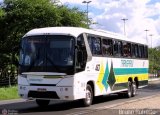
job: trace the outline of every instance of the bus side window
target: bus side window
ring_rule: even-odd
[[[142,46],[140,44],[138,47],[139,54],[139,58],[144,58],[142,57],[143,53]]]
[[[118,49],[118,41],[113,41],[114,49],[113,48],[114,54],[114,56],[119,56]]]
[[[123,51],[122,46],[122,42],[114,40],[113,43],[113,50],[114,56],[121,57],[123,54],[122,49]]]
[[[137,57],[135,55],[135,44],[132,44],[131,47],[131,53],[133,58]]]
[[[102,55],[101,44],[101,39],[98,37],[88,36],[88,41],[91,51],[93,55]]]
[[[148,56],[148,47],[146,46],[144,46],[144,51],[145,57],[147,60]]]
[[[133,56],[131,54],[131,43],[129,43],[127,44],[128,48],[128,57],[129,57]]]
[[[143,45],[140,45],[141,54],[141,58],[145,58],[145,54],[144,47]]]
[[[112,56],[113,54],[113,48],[111,47],[113,47],[112,43],[112,39],[103,39],[102,42],[102,46],[103,54],[106,56]]]
[[[118,47],[120,56],[123,56],[123,51],[122,42],[120,40],[118,43]]]
[[[126,57],[131,57],[131,44],[126,42],[123,42],[123,56]]]
[[[139,56],[138,45],[136,43],[135,48],[135,57],[138,58],[139,58]]]

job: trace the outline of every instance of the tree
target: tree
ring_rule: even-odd
[[[0,7],[0,52],[1,50],[0,57],[0,69],[3,69],[2,70],[7,67],[7,64],[12,63],[13,65],[14,60],[17,58],[18,50],[15,50],[15,47],[19,46],[20,42],[20,40],[25,33],[34,28],[37,28],[53,26],[66,26],[87,27],[86,23],[86,17],[84,13],[82,12],[77,8],[69,8],[66,6],[62,5],[58,5],[58,0],[8,0],[4,0],[4,2]]]
[[[160,57],[159,59],[160,55],[160,48],[158,47],[156,48],[150,48],[149,51],[149,72],[151,73],[155,73],[153,74],[157,73],[158,70],[159,72],[160,68]]]
[[[15,44],[17,44],[19,43],[19,39],[28,31],[34,28],[46,27],[51,26],[76,26],[87,27],[85,23],[86,20],[85,15],[85,14],[80,11],[76,8],[70,9],[66,6],[58,6],[54,4],[52,4],[51,0],[5,0],[3,6],[2,6],[5,13],[5,14],[2,21],[0,22],[1,28],[0,26],[0,31],[2,35],[1,38],[1,49],[4,49],[4,52],[10,52]],[[9,46],[10,46],[10,48],[6,47]]]

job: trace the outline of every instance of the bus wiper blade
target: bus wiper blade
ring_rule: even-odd
[[[60,71],[60,70],[56,64],[55,66],[55,63],[50,59],[48,55],[46,57],[49,62],[53,65],[58,72]]]
[[[32,68],[35,63],[37,58],[36,57],[30,65],[28,69],[27,70],[28,73]]]

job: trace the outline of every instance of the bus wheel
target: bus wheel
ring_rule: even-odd
[[[38,106],[43,107],[48,105],[50,101],[51,100],[42,100],[36,99],[36,102]]]
[[[130,81],[128,81],[128,90],[126,95],[129,99],[132,95],[133,91],[131,90],[133,90],[132,87],[133,89],[132,82]]]
[[[133,82],[132,85],[132,95],[130,96],[134,97],[137,93],[137,88],[135,82]]]
[[[87,83],[86,92],[86,97],[87,98],[83,99],[83,105],[86,107],[91,105],[93,100],[93,94],[92,87],[88,84]]]

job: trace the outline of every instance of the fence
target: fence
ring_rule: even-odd
[[[0,87],[9,86],[18,84],[17,83],[17,74],[11,74],[13,75],[9,74],[5,73],[7,74],[0,74]]]

